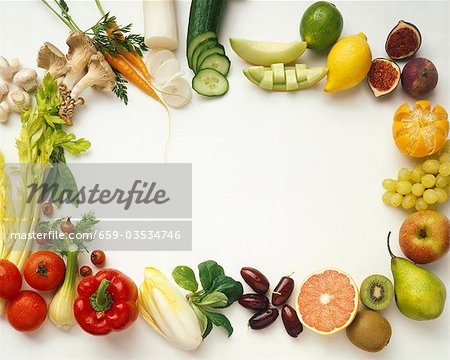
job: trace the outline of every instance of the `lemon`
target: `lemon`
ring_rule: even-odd
[[[324,90],[326,92],[332,92],[339,91],[351,88],[362,82],[370,70],[372,58],[371,50],[366,37],[362,32],[358,34],[344,37],[337,42],[332,48],[329,53],[327,61],[328,73],[328,80]]]

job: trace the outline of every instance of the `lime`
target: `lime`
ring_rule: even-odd
[[[323,1],[319,1],[307,8],[301,20],[300,27],[300,35],[303,41],[307,41],[309,49],[320,51],[326,51],[337,41],[341,34],[343,27],[343,19],[341,14],[337,8],[333,4]]]

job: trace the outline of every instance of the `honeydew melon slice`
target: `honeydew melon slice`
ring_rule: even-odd
[[[269,90],[273,90],[273,72],[271,69],[267,69],[264,73],[264,75],[259,85],[261,88]]]
[[[252,74],[251,70],[253,69],[251,68],[247,69],[244,69],[243,72],[245,76],[246,76],[248,80],[258,86],[260,85],[260,81],[261,81],[264,74],[264,71],[261,72],[261,77],[259,80],[255,79],[255,78]],[[262,69],[264,68],[262,67],[261,67]]]
[[[284,64],[282,63],[276,63],[278,64],[273,64],[272,63],[271,68],[273,72],[273,83],[276,84],[285,84],[286,80],[285,75],[285,71]]]
[[[247,70],[252,77],[259,83],[262,79],[264,75],[264,72],[268,69],[262,66],[254,66],[244,70],[244,72]]]
[[[294,62],[297,58],[301,56],[307,47],[307,43],[302,41],[282,42],[275,42],[259,41],[237,38],[230,38],[230,42],[231,46],[238,56],[250,63],[256,65],[270,66],[271,64],[280,63],[284,63],[286,64]]]
[[[296,77],[296,71],[293,69],[286,69],[285,73],[286,81],[286,91],[296,90],[298,89],[298,85]]]
[[[297,82],[301,82],[307,79],[307,66],[304,64],[295,64],[295,68],[297,80]]]

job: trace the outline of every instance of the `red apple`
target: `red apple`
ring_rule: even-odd
[[[415,263],[424,264],[433,262],[441,258],[449,251],[450,241],[450,222],[447,217],[435,211],[426,210],[414,213],[405,220],[400,229],[399,238],[400,246],[405,256]]]

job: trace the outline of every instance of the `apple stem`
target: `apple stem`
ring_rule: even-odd
[[[391,231],[389,231],[387,238],[387,245],[389,253],[392,259],[395,259],[396,257],[392,252],[390,246],[390,239]]]

